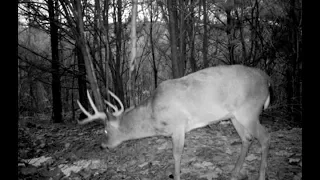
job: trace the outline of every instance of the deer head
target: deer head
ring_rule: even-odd
[[[77,102],[81,110],[81,111],[88,117],[80,121],[77,122],[80,124],[86,124],[93,121],[98,120],[103,120],[105,123],[105,128],[104,133],[106,134],[108,143],[104,144],[103,142],[102,147],[108,147],[110,148],[115,147],[122,142],[121,140],[123,136],[123,135],[119,130],[119,123],[124,113],[124,107],[122,103],[118,97],[113,93],[109,90],[108,92],[119,104],[121,108],[118,110],[117,106],[114,105],[106,100],[104,100],[105,103],[111,107],[114,111],[113,113],[108,112],[102,112],[98,111],[94,103],[93,102],[91,97],[89,91],[87,91],[87,95],[91,106],[94,112],[94,114],[90,114],[87,110],[86,111],[78,100]]]

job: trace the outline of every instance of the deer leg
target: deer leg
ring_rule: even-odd
[[[259,180],[265,180],[267,165],[267,159],[269,147],[270,141],[270,135],[262,125],[261,125],[258,120],[256,126],[255,131],[253,134],[258,140],[261,146],[261,151],[262,151],[260,168],[259,175]]]
[[[248,132],[245,127],[241,124],[240,124],[238,120],[234,118],[231,119],[231,120],[242,141],[241,151],[240,155],[232,172],[232,176],[231,180],[243,179],[244,178],[243,175],[240,174],[240,171],[242,167],[246,156],[249,148],[252,142],[252,137]]]
[[[175,168],[174,179],[176,180],[180,180],[180,169],[181,157],[183,150],[184,146],[185,136],[184,128],[177,128],[177,132],[176,130],[172,136],[173,148],[173,155],[175,163]],[[180,130],[178,130],[178,129],[182,129]]]

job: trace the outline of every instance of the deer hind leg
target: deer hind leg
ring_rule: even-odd
[[[244,175],[240,174],[240,171],[242,167],[246,156],[250,146],[252,142],[252,136],[250,132],[248,132],[246,128],[235,118],[231,118],[231,120],[242,141],[241,151],[235,166],[232,172],[232,176],[231,180],[243,179],[245,178]]]
[[[270,142],[270,135],[262,125],[258,121],[256,125],[254,136],[257,138],[261,146],[261,150],[262,152],[260,168],[259,175],[259,180],[264,180],[267,178],[265,177],[267,166],[267,159]]]
[[[259,175],[259,180],[265,180],[265,176],[267,165],[267,160],[270,138],[270,136],[262,125],[260,124],[259,119],[259,113],[257,113],[253,114],[251,110],[251,113],[244,113],[246,115],[240,116],[242,115],[234,116],[236,117],[231,119],[233,124],[239,135],[242,141],[242,144],[241,153],[239,157],[235,167],[233,171],[233,179],[236,179],[239,175],[240,170],[242,167],[244,160],[249,148],[252,139],[251,137],[257,138],[261,146],[262,154]],[[251,114],[251,117],[247,115]]]

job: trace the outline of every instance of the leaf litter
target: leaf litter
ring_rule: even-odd
[[[152,179],[157,180],[173,178],[174,162],[172,154],[172,145],[171,138],[163,137],[153,137],[128,141],[123,143],[115,149],[109,150],[100,148],[100,144],[105,141],[102,125],[90,124],[83,126],[72,124],[34,124],[32,125],[18,125],[18,176],[20,180],[29,179],[61,179],[65,180],[84,179],[108,179],[112,180],[121,179]],[[198,179],[208,180],[215,179],[230,179],[232,169],[240,153],[241,145],[241,141],[233,126],[229,123],[224,123],[209,126],[191,131],[186,134],[186,140],[181,162],[181,178],[185,180]],[[282,130],[272,131],[272,127],[268,127],[271,137],[271,144],[269,152],[267,177],[270,179],[293,179],[298,180],[302,179],[302,135],[301,128],[293,128],[289,130]],[[241,172],[247,175],[249,180],[257,178],[261,156],[260,157],[261,149],[258,141],[253,141],[247,156],[245,163]]]

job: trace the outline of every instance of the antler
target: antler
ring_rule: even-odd
[[[87,118],[81,121],[78,120],[78,123],[81,124],[85,124],[92,121],[99,119],[103,119],[103,121],[106,117],[106,114],[103,112],[99,112],[93,102],[91,98],[88,89],[87,91],[87,95],[92,108],[93,108],[94,112],[94,114],[92,115],[87,111],[85,109],[77,99],[77,102],[82,112],[86,115],[87,115]]]
[[[115,112],[111,114],[114,116],[118,116],[122,114],[124,110],[124,107],[121,101],[115,94],[108,90],[108,92],[111,96],[117,100],[121,107],[121,108],[119,111],[117,107],[106,100],[103,101],[110,106]]]

